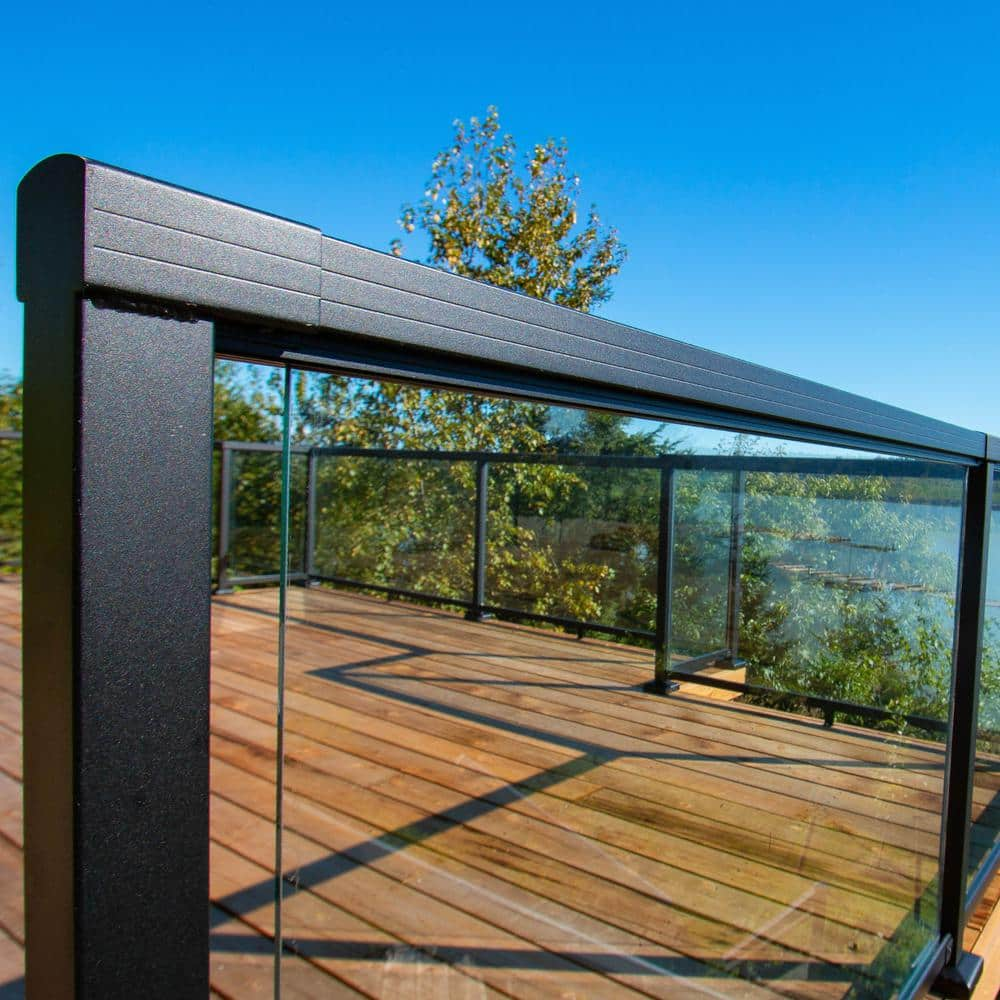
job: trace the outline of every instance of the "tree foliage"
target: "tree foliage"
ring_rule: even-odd
[[[611,297],[611,281],[627,256],[615,230],[603,228],[595,205],[580,222],[577,205],[581,179],[569,170],[567,142],[550,138],[529,148],[521,161],[513,136],[502,132],[498,109],[490,107],[482,120],[472,116],[468,124],[456,119],[453,143],[437,155],[421,201],[403,207],[399,224],[408,235],[421,228],[430,240],[426,262],[455,273],[585,312]],[[392,252],[403,255],[403,242],[395,240]]]
[[[1,440],[0,445],[0,572],[19,568],[21,560],[22,446],[20,440]],[[21,380],[5,375],[0,378],[0,429],[22,431],[23,399],[23,385]]]

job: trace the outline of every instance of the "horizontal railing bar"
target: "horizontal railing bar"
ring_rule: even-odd
[[[673,670],[678,670],[684,668],[686,672],[691,673],[695,672],[703,667],[712,665],[727,660],[731,658],[731,649],[724,648],[693,657],[675,664]]]
[[[937,477],[956,478],[956,469],[940,463],[900,459],[858,459],[792,458],[784,456],[733,456],[670,454],[656,456],[596,455],[561,453],[500,453],[484,451],[452,451],[421,449],[381,449],[344,446],[340,447],[316,447],[317,454],[333,457],[362,457],[413,460],[462,461],[487,461],[493,464],[531,464],[654,469],[671,468],[695,471],[738,471],[833,475],[838,474],[917,478]]]
[[[350,457],[434,461],[462,461],[467,462],[486,461],[492,464],[545,464],[590,465],[598,467],[616,467],[660,469],[666,460],[659,456],[636,456],[539,453],[500,453],[484,451],[446,451],[407,449],[381,449],[344,446],[340,447],[316,447],[316,453],[325,457]]]
[[[801,424],[757,412],[734,412],[707,404],[651,396],[607,384],[580,381],[547,371],[516,369],[481,359],[473,368],[467,359],[454,359],[436,352],[428,354],[382,340],[339,334],[336,341],[318,345],[315,334],[268,328],[265,332],[244,325],[216,324],[216,349],[221,358],[267,364],[293,364],[298,368],[352,377],[385,379],[438,389],[451,389],[561,406],[586,407],[636,418],[700,426],[743,434],[754,434],[872,452],[884,452],[969,466],[983,459],[987,437],[983,434],[972,448],[906,436],[837,429],[820,421]]]
[[[909,724],[933,733],[948,733],[948,722],[914,715],[895,713],[887,710],[795,691],[785,691],[764,686],[743,683],[713,676],[696,676],[683,670],[684,663],[673,666],[667,673],[671,679],[689,682],[745,694],[780,697],[795,701],[808,707],[818,708],[826,712],[850,714],[878,721],[902,720]]]
[[[562,617],[540,613],[522,611],[499,605],[485,604],[481,610],[498,617],[545,623],[576,631],[592,631],[617,636],[647,639],[651,641],[655,639],[655,633],[651,630],[636,629]]]
[[[618,636],[652,640],[656,637],[651,630],[634,629],[519,610],[500,605],[485,604],[477,608],[471,600],[452,598],[420,591],[380,584],[374,584],[350,578],[314,573],[309,578],[322,582],[416,599],[445,605],[477,610],[498,618],[515,621],[520,620],[541,622],[576,631],[598,632]]]
[[[282,452],[282,444],[278,442],[267,442],[224,440],[217,440],[214,444],[215,448],[221,450],[278,453]],[[292,445],[290,449],[293,453],[308,454],[315,449],[305,445]]]
[[[0,440],[14,440],[18,441],[22,440],[23,435],[21,431],[17,430],[0,430]]]

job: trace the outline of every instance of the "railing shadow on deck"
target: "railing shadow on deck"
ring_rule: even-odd
[[[831,757],[731,754],[718,755],[614,749],[598,742],[504,719],[500,713],[479,712],[440,701],[413,675],[380,672],[375,668],[426,656],[442,656],[441,651],[393,637],[294,615],[288,623],[395,648],[399,652],[306,671],[309,676],[479,725],[543,741],[580,756],[480,796],[470,796],[458,804],[283,873],[283,894],[311,889],[466,823],[623,757],[657,761],[690,761],[860,768],[886,768],[886,763]],[[702,959],[616,955],[613,970],[634,973],[637,961],[648,974],[658,973],[695,979],[707,977],[736,975],[759,982],[808,969],[807,978],[833,982],[856,983],[858,996],[877,996],[880,965],[894,965],[895,938],[905,941],[919,915],[928,913],[936,898],[936,879],[931,879],[879,957],[869,965],[830,966],[804,955],[785,962],[726,961],[712,955]],[[452,948],[443,944],[414,949],[415,961],[468,961],[493,967],[548,969],[555,957],[534,958],[536,952],[513,949]],[[323,940],[292,940],[285,945],[289,953],[315,958],[359,958],[382,961],[388,952],[379,942],[344,942]],[[214,902],[226,913],[237,915],[273,900],[274,879],[267,879]],[[570,685],[540,681],[472,681],[444,676],[438,679],[446,683],[632,691],[636,687],[624,684]],[[602,970],[607,969],[607,954],[574,950],[556,955],[591,969],[598,960]],[[213,947],[224,949],[257,948],[252,935],[214,935]],[[940,757],[939,762],[894,763],[890,766],[944,772],[944,749],[920,745]],[[272,611],[216,597],[218,604],[273,617]],[[713,710],[744,713],[749,709],[712,701]],[[384,681],[412,682],[420,693],[387,686]],[[1000,810],[1000,792],[987,811]],[[989,849],[981,842],[973,848],[985,856]],[[816,725],[791,717],[789,724]],[[698,698],[674,695],[691,703]],[[871,733],[871,738],[885,738],[887,734]]]

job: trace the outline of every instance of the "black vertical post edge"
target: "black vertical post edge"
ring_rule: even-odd
[[[982,972],[982,959],[961,949],[967,916],[966,899],[978,714],[982,635],[984,617],[992,492],[993,466],[985,461],[968,469],[962,529],[958,581],[951,704],[951,735],[944,787],[944,809],[940,885],[940,907],[941,937],[952,941],[952,953],[935,981],[933,990],[943,997],[969,998]]]
[[[651,682],[642,686],[651,693],[666,694],[679,688],[679,684],[669,679],[670,661],[671,613],[673,545],[673,499],[675,470],[672,465],[665,463],[660,470],[660,481],[658,523],[655,637],[654,660],[654,676]]]
[[[217,515],[218,519],[217,579],[216,592],[220,594],[227,594],[232,592],[229,572],[231,539],[232,475],[232,450],[228,442],[220,442],[220,480]]]
[[[166,314],[142,315],[119,302],[91,300],[85,277],[84,228],[88,197],[88,163],[76,157],[55,157],[34,167],[18,189],[18,295],[25,304],[24,779],[26,922],[26,989],[28,998],[206,997],[208,990],[208,692],[211,532],[212,324]]]
[[[317,504],[317,474],[318,456],[316,448],[309,448],[307,460],[306,503],[306,517],[304,547],[304,560],[305,585],[309,585],[315,575],[315,559]]]
[[[728,572],[726,642],[729,652],[728,662],[730,666],[737,667],[743,665],[739,658],[739,635],[741,615],[742,589],[742,558],[743,552],[746,474],[745,470],[740,469],[732,472],[732,499]]]
[[[472,606],[465,615],[468,619],[481,621],[488,617],[484,609],[485,604],[488,520],[488,498],[489,462],[479,458],[476,462],[476,481],[473,562],[472,597]]]

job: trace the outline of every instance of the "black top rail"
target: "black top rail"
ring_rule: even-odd
[[[347,363],[357,370],[385,350],[379,366],[403,376],[453,378],[485,387],[496,377],[515,392],[517,383],[547,399],[564,392],[583,403],[686,420],[869,448],[939,452],[952,460],[976,462],[1000,453],[987,435],[718,353],[334,239],[312,227],[213,198],[77,156],[63,154],[41,161],[22,181],[19,189],[17,293],[22,302],[51,289],[57,277],[62,290],[111,303],[124,297],[134,302],[176,303],[169,315],[224,317],[267,328],[217,326],[216,349],[221,354],[331,369]]]

